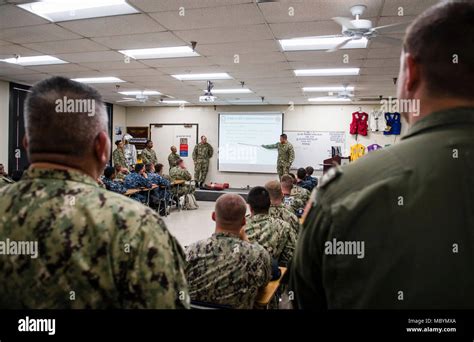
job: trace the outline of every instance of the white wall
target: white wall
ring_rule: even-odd
[[[126,108],[122,106],[114,104],[113,107],[113,128],[116,126],[121,126],[125,128],[126,126]],[[113,140],[112,143],[114,143]]]
[[[126,107],[126,126],[147,126],[151,123],[199,123],[199,135],[206,135],[210,144],[217,148],[218,138],[218,113],[223,112],[262,112],[275,111],[284,112],[284,130],[345,131],[347,149],[355,143],[355,138],[349,134],[349,126],[352,118],[351,114],[359,109],[359,106],[347,105],[307,105],[303,106],[295,106],[292,111],[286,106],[218,106],[216,110],[211,106],[186,107],[182,110],[176,107]],[[230,183],[231,187],[240,187],[261,185],[270,180],[275,179],[277,175],[267,174],[237,173],[221,172],[217,171],[217,153],[216,152],[211,160],[207,181]],[[366,137],[358,136],[358,142],[366,146],[376,143],[382,146],[386,144],[392,144],[400,137],[390,136],[385,136],[379,133],[371,133]],[[377,105],[362,106],[362,110],[368,113]],[[157,156],[160,162],[166,161],[167,156]],[[406,130],[407,126],[403,121],[402,126],[402,133]],[[275,142],[279,141],[279,137],[275,137]],[[349,156],[349,149],[344,154]],[[153,144],[161,144],[158,140]]]
[[[9,173],[8,164],[8,150],[9,128],[9,82],[0,81],[0,162],[5,166],[5,170]]]

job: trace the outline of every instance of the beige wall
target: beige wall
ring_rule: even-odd
[[[8,173],[8,148],[9,126],[9,82],[0,81],[0,163],[4,164],[6,170]]]
[[[292,111],[286,106],[218,106],[216,110],[211,106],[186,107],[182,110],[177,107],[126,107],[126,126],[147,126],[151,123],[199,123],[199,135],[206,134],[209,143],[216,147],[218,143],[218,113],[223,112],[262,112],[275,111],[284,112],[284,130],[346,131],[346,146],[348,148],[355,143],[354,137],[349,134],[349,127],[352,112],[357,111],[360,106],[346,105],[309,105],[305,106],[295,106]],[[207,181],[220,182],[228,182],[233,187],[240,187],[261,185],[268,181],[276,178],[276,174],[261,174],[218,172],[217,167],[217,154],[212,158]],[[380,145],[391,144],[395,142],[394,136],[384,136],[380,134],[372,134],[367,137],[358,136],[358,142],[366,146],[376,142]],[[362,106],[363,111],[370,112],[375,105]],[[166,161],[166,156],[158,156],[160,161]],[[406,123],[401,126],[406,130]],[[280,138],[275,137],[275,142]],[[154,144],[160,144],[157,140]],[[348,155],[349,151],[344,154]]]

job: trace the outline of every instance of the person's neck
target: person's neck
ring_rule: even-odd
[[[228,229],[217,226],[216,225],[215,231],[216,235],[218,233],[225,233],[233,235],[239,238],[240,238],[240,236],[239,232],[241,228],[241,226],[238,230],[234,229]]]
[[[438,98],[434,96],[429,95],[429,96],[424,95],[419,97],[420,108],[419,109],[419,113],[411,113],[408,117],[409,124],[412,125],[425,117],[430,115],[433,113],[454,108],[461,107],[474,107],[474,101],[472,100],[452,98]]]
[[[290,195],[291,193],[291,189],[282,189],[282,192],[284,196],[286,195]]]
[[[282,200],[281,199],[279,200],[272,200],[271,203],[273,206],[280,206],[282,204]]]

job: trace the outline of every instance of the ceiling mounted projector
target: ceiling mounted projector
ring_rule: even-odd
[[[207,89],[204,95],[199,97],[199,102],[210,103],[210,102],[214,102],[216,99],[216,98],[212,93],[212,88],[214,87],[213,83],[209,80],[207,82]]]

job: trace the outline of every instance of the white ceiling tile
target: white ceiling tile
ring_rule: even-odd
[[[42,53],[26,48],[20,45],[2,45],[4,46],[0,46],[0,59],[12,58],[16,55],[23,56],[35,56],[42,55]]]
[[[16,75],[29,74],[36,73],[36,71],[29,68],[27,68],[13,64],[6,63],[4,62],[0,62],[0,75]]]
[[[148,48],[161,47],[180,46],[188,44],[177,37],[170,32],[159,32],[157,33],[148,33],[132,35],[127,35],[108,37],[103,37],[93,38],[93,40],[112,49],[120,50],[129,49],[135,49]]]
[[[39,73],[35,74],[15,75],[15,81],[20,83],[29,84],[27,85],[33,84],[42,80],[46,79],[50,77],[51,76],[45,73]]]
[[[114,51],[101,51],[97,52],[86,52],[80,53],[60,54],[56,54],[55,57],[59,58],[66,61],[74,63],[91,62],[117,61],[124,61],[124,55]]]
[[[272,39],[273,36],[269,28],[265,25],[251,25],[247,26],[242,26],[230,28],[208,29],[202,29],[179,31],[175,31],[175,34],[180,38],[187,42],[196,41],[200,44],[228,43],[230,42],[255,41],[259,40]]]
[[[282,62],[287,61],[285,57],[282,53],[278,52],[273,52],[269,53],[245,54],[240,54],[236,57],[235,55],[215,56],[208,57],[209,60],[214,63],[220,65],[231,65],[238,64],[242,65],[253,64],[261,64]],[[234,62],[238,61],[238,63]]]
[[[88,68],[96,70],[113,70],[118,69],[116,70],[125,69],[135,69],[146,68],[148,67],[136,61],[132,60],[130,60],[128,64],[123,61],[119,61],[103,62],[99,61],[95,62],[84,62],[80,64]]]
[[[150,68],[144,68],[142,69],[132,69],[108,70],[107,73],[111,74],[111,75],[119,77],[120,76],[160,76],[164,75],[162,72],[156,69]]]
[[[169,67],[159,68],[159,70],[169,75],[174,74],[198,73],[214,73],[227,72],[226,68],[218,66],[213,65],[211,66],[202,66],[174,67]]]
[[[0,30],[8,28],[21,27],[34,25],[46,24],[50,22],[42,18],[18,7],[14,5],[5,5],[0,7]]]
[[[395,48],[388,46],[385,48],[373,49],[369,49],[368,55],[366,56],[370,59],[375,58],[391,58],[389,59],[399,58],[401,53],[401,48]]]
[[[60,64],[56,65],[50,65],[34,66],[28,67],[32,70],[45,73],[54,74],[58,72],[80,71],[85,71],[89,70],[89,69],[83,66],[76,64]]]
[[[124,15],[89,19],[70,21],[58,23],[59,25],[85,37],[101,37],[123,35],[165,31],[163,27],[146,15],[142,14],[130,14],[128,15]]]
[[[346,49],[333,52],[319,51],[305,51],[285,52],[288,61],[313,61],[316,63],[319,61],[333,61],[335,65],[343,65],[345,61],[351,61],[366,58],[368,51],[367,49]]]
[[[246,3],[251,3],[255,0],[158,0],[160,1],[152,0],[128,0],[129,3],[137,8],[147,12],[170,11],[178,11],[181,6],[186,10],[196,8],[203,8],[214,7]]]
[[[146,65],[159,68],[168,67],[204,66],[210,66],[213,64],[211,60],[205,57],[186,57],[182,58],[171,58],[149,59],[145,59],[140,61]]]
[[[419,0],[415,1],[411,0],[398,0],[394,1],[386,1],[383,7],[382,16],[399,16],[399,14],[403,14],[405,16],[411,16],[418,15],[431,6],[437,4],[440,0]]]
[[[28,48],[39,51],[43,53],[52,55],[56,54],[81,52],[102,51],[109,49],[91,40],[87,39],[73,39],[71,40],[64,40],[49,42],[45,42],[24,44],[22,45]]]
[[[264,40],[248,41],[227,43],[207,44],[197,44],[196,51],[200,54],[204,56],[218,56],[232,54],[241,54],[252,53],[267,52],[280,51],[279,44],[272,39]]]
[[[277,39],[286,39],[303,37],[307,37],[329,35],[337,35],[341,34],[341,28],[338,24],[333,21],[306,21],[304,22],[292,22],[284,23],[270,24],[270,28],[271,28],[274,34]]]
[[[31,26],[17,28],[13,28],[0,31],[0,39],[19,44],[37,42],[52,41],[70,39],[77,39],[81,37],[58,26],[53,24],[47,24],[43,25]]]
[[[186,30],[203,28],[232,27],[260,24],[265,23],[263,16],[254,3],[244,4],[229,6],[223,6],[195,9],[190,9],[186,10],[185,15],[180,15],[179,11],[164,12],[160,12],[149,14],[157,21],[170,30]]]

